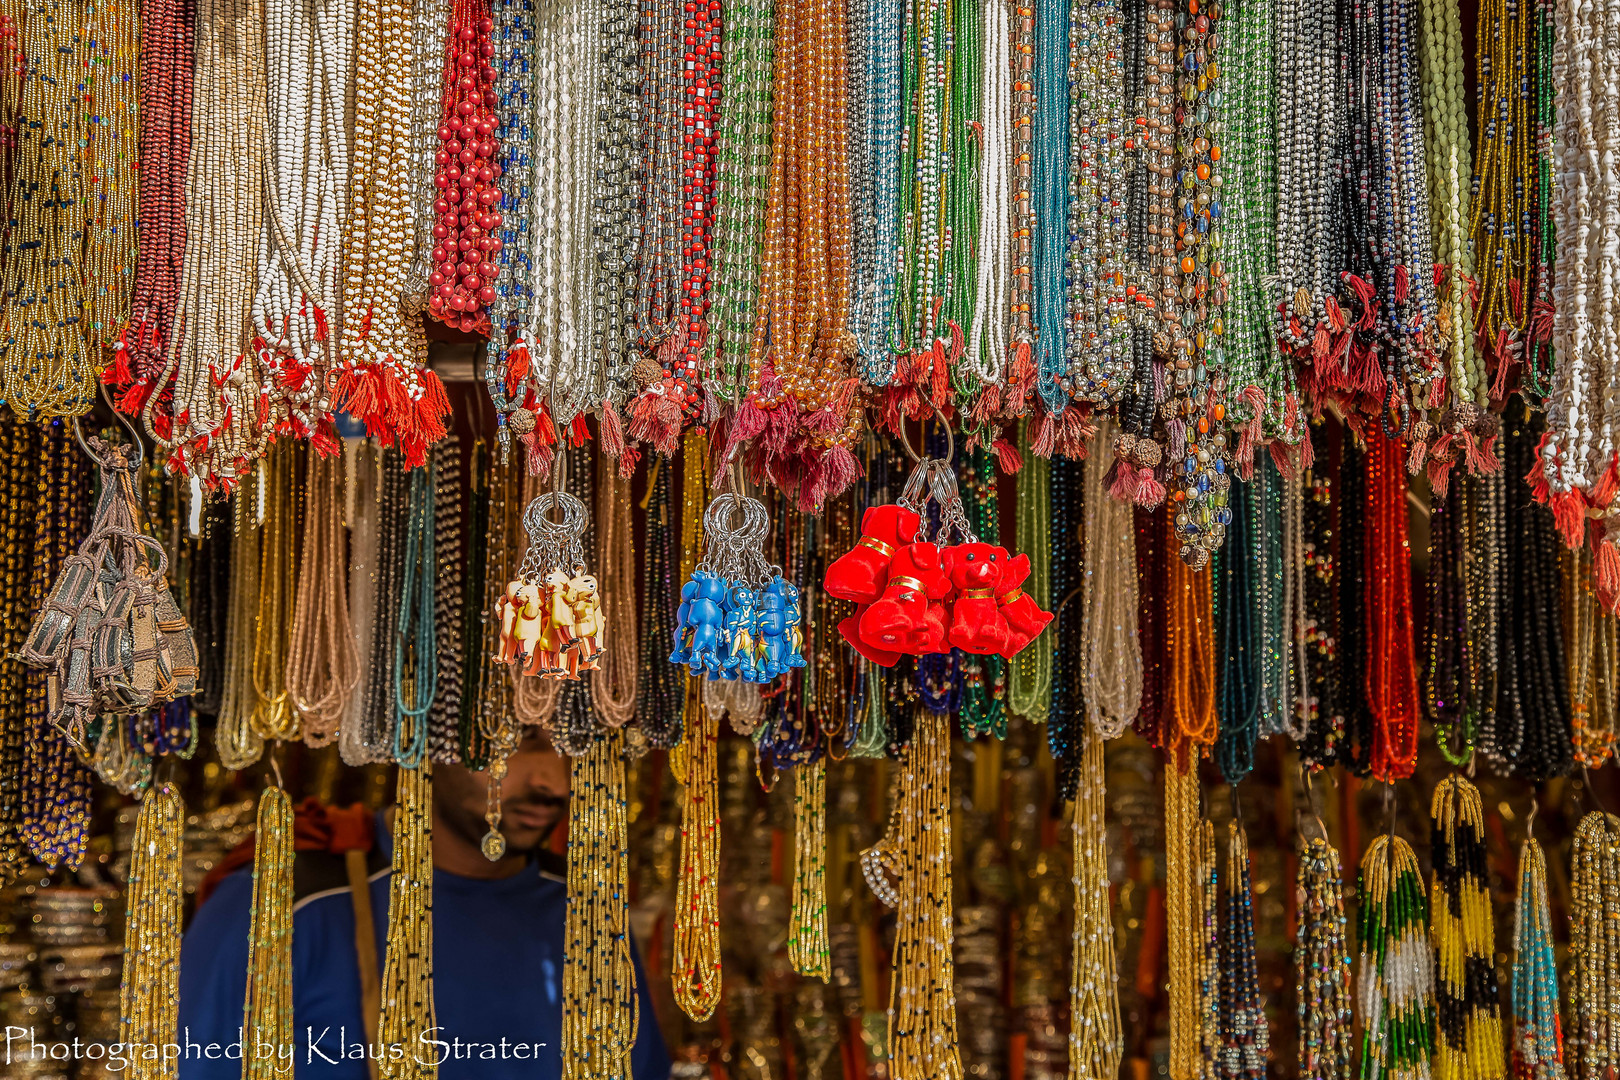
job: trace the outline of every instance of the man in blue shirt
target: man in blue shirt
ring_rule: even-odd
[[[434,766],[433,899],[435,1031],[420,1035],[421,1058],[437,1061],[440,1080],[558,1080],[561,1076],[561,986],[567,894],[565,862],[544,847],[567,807],[569,767],[538,734],[529,736],[512,755],[501,788],[505,855],[494,863],[484,857],[486,776],[460,766]],[[345,856],[328,850],[306,850],[304,820],[294,869],[293,970],[295,1046],[276,1049],[297,1080],[370,1080],[376,1044],[374,1011],[364,1006],[378,984],[360,977],[364,938],[357,938],[355,888],[369,896],[375,956],[366,959],[380,967],[385,953],[392,843],[388,822],[378,817],[370,854]],[[242,1033],[252,900],[252,870],[247,865],[224,878],[200,906],[182,946],[179,1011],[181,1055],[178,1080],[240,1080],[240,1043],[255,1054],[254,1032]],[[640,1025],[632,1058],[633,1080],[666,1080],[671,1068],[637,958]]]

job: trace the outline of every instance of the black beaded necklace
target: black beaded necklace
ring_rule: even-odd
[[[668,661],[674,627],[673,607],[681,584],[674,581],[671,547],[670,465],[665,459],[655,459],[644,505],[646,511],[643,549],[642,604],[642,630],[636,720],[651,746],[668,749],[677,745],[682,737],[682,710],[686,679],[679,668]]]
[[[1308,425],[1314,464],[1304,477],[1305,494],[1302,512],[1302,556],[1306,562],[1304,610],[1308,625],[1306,645],[1307,691],[1306,736],[1299,749],[1305,765],[1322,768],[1338,764],[1345,737],[1345,719],[1342,703],[1343,658],[1339,587],[1344,565],[1336,552],[1340,534],[1336,526],[1340,501],[1337,428],[1319,419]]]
[[[1499,691],[1495,729],[1496,749],[1512,762],[1518,775],[1535,781],[1568,773],[1573,761],[1569,699],[1564,659],[1560,541],[1550,509],[1535,500],[1527,484],[1509,484],[1504,515],[1505,546],[1500,587]],[[1526,476],[1534,463],[1545,420],[1516,401],[1510,401],[1505,416],[1504,469],[1508,477]]]

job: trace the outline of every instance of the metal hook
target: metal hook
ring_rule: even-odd
[[[1328,841],[1328,831],[1319,810],[1314,789],[1313,778],[1313,773],[1302,764],[1300,768],[1307,806],[1311,817],[1315,821],[1320,833],[1321,838],[1324,842]],[[1297,812],[1296,827],[1299,821],[1303,819],[1303,814]]]
[[[1581,768],[1582,781],[1589,797],[1598,811],[1603,814],[1606,823],[1610,822],[1612,818],[1592,783],[1587,767],[1583,764]]]
[[[285,786],[279,762],[280,739],[272,747],[269,755],[269,759],[277,787],[285,790]]]
[[[1526,840],[1533,839],[1533,831],[1535,819],[1539,810],[1539,801],[1532,792],[1530,807],[1526,817]]]

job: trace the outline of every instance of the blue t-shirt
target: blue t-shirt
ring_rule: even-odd
[[[440,1030],[420,1035],[417,1046],[402,1049],[424,1061],[437,1060],[440,1080],[561,1080],[561,989],[567,880],[533,865],[503,880],[473,879],[435,870],[433,894],[435,1018]],[[278,1069],[290,1060],[296,1080],[369,1080],[352,900],[346,884],[309,894],[295,904],[292,941],[295,1044],[289,1048],[260,1044],[252,1032],[242,1034],[252,895],[251,868],[244,868],[223,880],[197,913],[183,940],[179,987],[180,1080],[240,1080],[242,1053],[279,1054]],[[633,1080],[666,1080],[671,1068],[637,956],[640,1025],[632,1057]],[[379,964],[385,957],[390,874],[386,866],[371,876],[371,893]],[[380,855],[391,855],[391,836],[379,826]]]

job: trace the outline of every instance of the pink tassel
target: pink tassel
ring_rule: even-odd
[[[1051,413],[1043,411],[1041,420],[1037,430],[1037,434],[1031,445],[1032,452],[1041,457],[1050,457],[1055,441],[1057,432],[1055,419]]]
[[[616,407],[611,400],[605,398],[601,404],[599,427],[599,441],[604,451],[612,457],[621,457],[625,451],[625,444],[622,420]]]
[[[1141,470],[1135,503],[1148,511],[1154,510],[1163,502],[1166,496],[1166,489],[1155,477],[1151,470]]]

